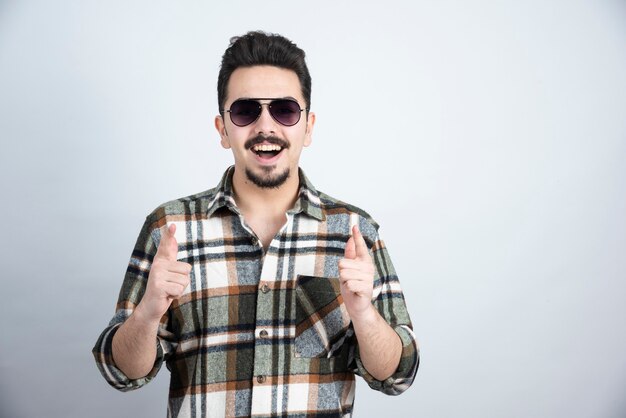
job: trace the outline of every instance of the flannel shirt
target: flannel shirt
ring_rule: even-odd
[[[147,217],[132,253],[113,318],[97,340],[93,352],[98,368],[108,383],[120,391],[133,390],[146,384],[155,376],[164,361],[171,373],[168,407],[168,417],[235,417],[243,416],[336,417],[352,415],[355,387],[355,374],[362,376],[371,387],[390,395],[400,394],[412,384],[419,362],[419,353],[399,282],[384,244],[378,236],[378,225],[362,210],[334,199],[316,190],[300,169],[299,193],[295,205],[286,215],[286,222],[265,251],[254,233],[246,224],[233,199],[232,178],[234,167],[230,167],[216,188],[161,205]],[[144,293],[152,261],[160,241],[162,228],[172,223],[177,224],[178,260],[191,263],[190,284],[182,296],[173,302],[160,322],[157,340],[157,357],[153,368],[146,377],[130,381],[112,359],[112,339],[117,329],[131,314]],[[341,296],[337,261],[343,258],[345,245],[355,221],[359,226],[375,263],[373,304],[400,337],[403,348],[400,363],[395,373],[385,381],[378,381],[369,374],[360,360],[357,341]]]

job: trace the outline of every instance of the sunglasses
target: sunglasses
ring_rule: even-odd
[[[301,112],[309,109],[302,109],[296,100],[292,99],[258,98],[251,98],[247,99],[238,99],[231,104],[230,109],[221,110],[230,114],[230,118],[233,124],[237,126],[242,127],[249,125],[254,122],[260,117],[263,105],[267,105],[270,114],[275,121],[285,126],[292,126],[298,123],[301,116]],[[268,99],[270,103],[259,103]]]

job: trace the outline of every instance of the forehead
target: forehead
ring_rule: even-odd
[[[250,67],[239,67],[232,73],[228,82],[226,102],[229,103],[239,98],[251,98],[266,97],[270,98],[289,97],[293,97],[301,103],[305,102],[304,101],[299,80],[295,72],[291,70],[272,66],[254,66]]]

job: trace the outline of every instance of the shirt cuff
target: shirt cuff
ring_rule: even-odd
[[[107,382],[116,389],[124,392],[137,389],[145,385],[155,377],[159,370],[163,362],[164,356],[164,352],[158,336],[156,342],[156,349],[157,349],[155,362],[150,372],[144,377],[137,379],[129,379],[114,363],[112,352],[112,345],[113,337],[121,325],[121,322],[109,327],[103,331],[95,345],[92,352],[94,356],[98,369]]]
[[[402,393],[410,387],[415,377],[419,364],[419,351],[414,334],[410,327],[403,325],[399,325],[393,328],[400,338],[402,345],[402,351],[399,364],[395,372],[388,378],[382,381],[376,379],[367,371],[362,362],[358,350],[356,351],[355,360],[357,368],[357,373],[362,376],[369,386],[373,389],[389,395],[398,395]]]

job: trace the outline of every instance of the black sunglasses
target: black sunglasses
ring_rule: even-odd
[[[260,117],[263,105],[267,105],[270,114],[275,121],[285,126],[292,126],[298,123],[301,116],[301,112],[309,109],[302,109],[296,100],[285,98],[278,99],[274,98],[250,98],[248,99],[238,99],[232,103],[230,109],[222,109],[222,112],[226,112],[230,114],[230,118],[233,124],[240,127],[246,126],[254,122]],[[271,101],[268,103],[261,103],[259,102],[267,100]]]

